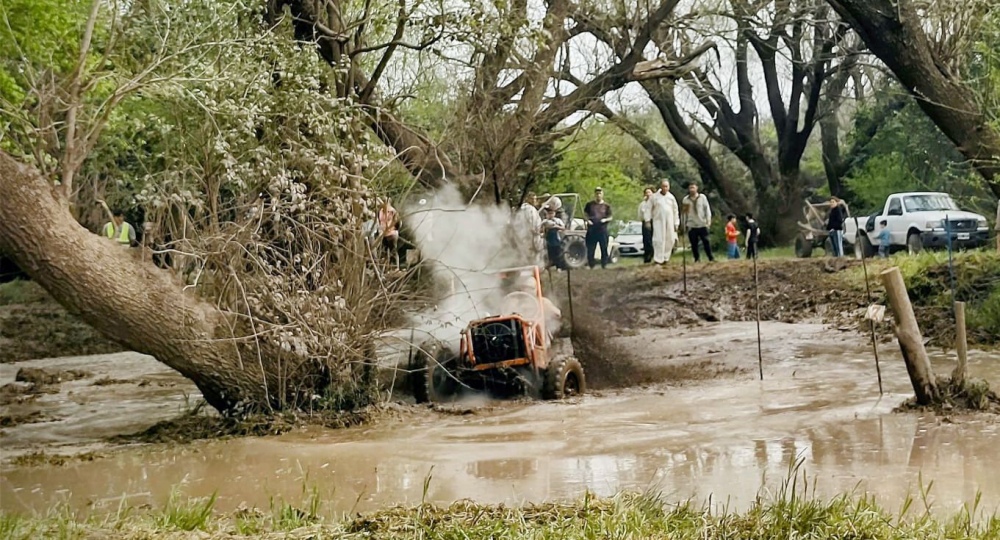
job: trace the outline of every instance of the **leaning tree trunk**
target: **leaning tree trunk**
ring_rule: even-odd
[[[269,366],[266,355],[258,355],[257,350],[237,346],[229,323],[215,307],[186,295],[170,274],[134,258],[131,252],[88,231],[74,220],[66,204],[38,172],[0,151],[0,249],[69,311],[77,315],[105,336],[133,350],[150,355],[193,381],[209,404],[225,414],[269,409],[283,402],[274,392],[275,370]]]

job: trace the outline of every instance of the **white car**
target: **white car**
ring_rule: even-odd
[[[642,256],[644,253],[644,249],[642,233],[642,224],[638,221],[630,221],[621,229],[615,239],[617,242],[621,256]]]
[[[872,257],[879,247],[879,233],[885,228],[889,229],[890,241],[890,250],[907,249],[912,255],[926,248],[946,248],[950,242],[953,248],[973,248],[985,245],[989,242],[989,226],[986,218],[982,215],[960,210],[949,194],[937,192],[910,192],[893,194],[888,197],[881,213],[863,218],[858,218],[858,226],[853,218],[847,219],[844,229],[844,240],[846,245],[853,244],[861,226],[859,241],[854,246],[856,256]],[[884,228],[881,224],[882,220],[887,223]]]

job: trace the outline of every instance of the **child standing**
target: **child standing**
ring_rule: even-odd
[[[545,241],[548,261],[548,266],[554,266],[559,269],[564,269],[565,266],[562,255],[562,241],[561,232],[565,227],[563,220],[556,216],[556,212],[554,208],[549,205],[544,205],[543,210],[546,216],[542,222],[542,229]]]
[[[747,226],[746,237],[746,259],[757,259],[757,246],[759,238],[759,227],[751,214],[747,212],[746,217]]]
[[[738,247],[737,239],[740,234],[736,226],[736,216],[731,214],[727,216],[727,223],[725,229],[726,238],[728,247],[728,259],[740,259],[740,253]]]
[[[877,237],[879,242],[878,254],[880,258],[888,258],[889,250],[891,243],[890,232],[887,226],[887,220],[884,219],[880,221],[881,229]]]

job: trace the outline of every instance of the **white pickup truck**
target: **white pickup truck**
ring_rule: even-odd
[[[879,245],[879,234],[883,228],[881,221],[887,221],[885,226],[890,232],[890,252],[906,249],[912,254],[927,248],[947,248],[949,233],[953,249],[981,247],[989,242],[989,226],[986,218],[982,215],[960,210],[949,194],[934,192],[911,192],[889,195],[881,213],[865,217],[849,218],[845,224],[844,238],[845,250],[852,244],[857,258],[876,255]],[[862,228],[858,237],[858,227]]]

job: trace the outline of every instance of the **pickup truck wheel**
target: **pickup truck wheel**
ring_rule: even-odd
[[[812,241],[806,238],[805,234],[799,234],[796,238],[794,247],[795,255],[800,258],[809,258],[811,255],[813,246]]]
[[[621,255],[619,248],[616,247],[611,249],[609,260],[609,264],[617,264],[620,260]]]
[[[563,241],[563,257],[565,265],[571,269],[576,269],[583,268],[587,263],[587,247],[584,237],[579,235],[567,235]]]
[[[872,258],[875,254],[875,248],[872,244],[867,235],[862,234],[859,239],[854,245],[855,255],[856,259],[867,258]]]
[[[914,255],[919,253],[923,250],[922,239],[919,233],[911,233],[907,238],[907,248],[910,255]]]

